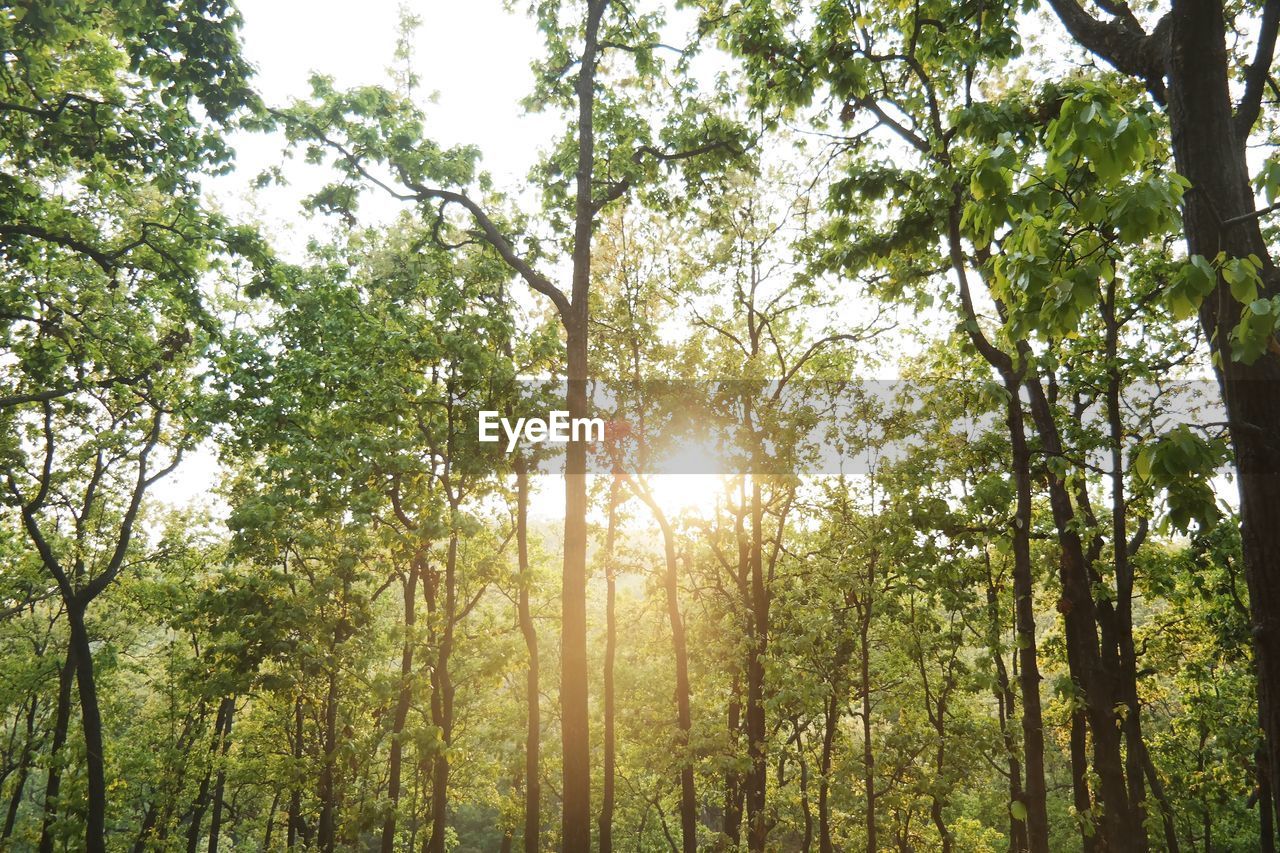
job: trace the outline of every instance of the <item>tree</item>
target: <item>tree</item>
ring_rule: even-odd
[[[321,209],[350,210],[360,185],[374,184],[398,199],[418,205],[442,227],[450,205],[463,210],[463,220],[454,227],[466,238],[486,243],[522,281],[550,301],[564,326],[566,406],[570,419],[588,416],[588,300],[591,278],[592,240],[598,215],[613,202],[656,179],[658,164],[682,161],[710,167],[741,149],[734,127],[705,118],[700,105],[676,92],[680,107],[665,125],[648,122],[644,114],[661,64],[656,62],[658,15],[634,17],[606,0],[587,0],[581,18],[563,14],[558,4],[539,9],[539,25],[547,35],[548,57],[537,70],[541,81],[531,103],[540,108],[561,108],[573,116],[570,132],[542,169],[546,178],[547,212],[571,266],[568,287],[559,287],[537,266],[550,248],[521,244],[510,225],[488,211],[481,195],[488,183],[477,171],[475,149],[441,150],[423,136],[422,115],[412,105],[379,88],[339,94],[322,77],[314,80],[316,104],[299,104],[279,114],[294,141],[307,140],[316,159],[331,151],[347,182],[326,189],[313,200]],[[561,685],[562,748],[564,755],[563,818],[565,850],[586,850],[590,842],[590,773],[586,638],[586,446],[578,440],[567,446],[561,653],[563,671]],[[640,76],[639,93],[631,98],[621,89],[604,89],[603,63],[608,51],[628,59]],[[555,176],[573,173],[573,196],[565,196]],[[394,177],[384,181],[369,170],[381,164],[389,168]],[[569,83],[564,75],[576,65],[578,71]]]

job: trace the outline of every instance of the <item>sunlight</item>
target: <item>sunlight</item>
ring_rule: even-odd
[[[722,504],[725,499],[725,478],[723,474],[705,473],[691,474],[660,474],[649,478],[649,484],[655,498],[664,511],[674,514],[694,514],[705,519],[714,515],[718,503]]]

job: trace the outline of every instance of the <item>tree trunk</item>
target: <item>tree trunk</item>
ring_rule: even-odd
[[[730,768],[724,771],[724,803],[723,832],[735,848],[739,845],[740,839],[744,799],[744,791],[740,774],[737,770]],[[729,704],[727,710],[727,727],[731,745],[736,749],[740,736],[742,727],[740,694],[741,690],[741,681],[739,675],[735,673],[731,687]]]
[[[540,676],[538,639],[530,604],[530,590],[532,578],[528,557],[528,473],[526,460],[521,455],[515,462],[517,481],[517,543],[519,578],[518,618],[528,655],[528,665],[526,690],[527,720],[525,754],[525,791],[523,844],[525,853],[540,853],[541,818],[540,755]],[[611,659],[606,662],[606,679],[611,690]],[[602,825],[602,853],[606,853],[603,847],[603,829]],[[606,705],[612,699],[610,694],[606,699]]]
[[[454,718],[455,687],[452,681],[449,668],[454,641],[454,626],[457,610],[457,582],[456,578],[458,533],[455,529],[451,534],[445,563],[443,612],[440,617],[441,634],[438,642],[436,664],[432,671],[432,694],[431,709],[433,723],[440,732],[441,746],[432,762],[431,829],[426,848],[427,853],[444,853],[448,818],[449,751],[451,747]],[[450,507],[456,512],[457,506]]]
[[[962,308],[970,339],[983,358],[1001,375],[1007,394],[1006,413],[1016,494],[1016,501],[1012,540],[1014,559],[1013,582],[1020,686],[1023,694],[1022,726],[1027,776],[1023,802],[1027,810],[1026,831],[1028,847],[1034,853],[1048,853],[1048,828],[1044,766],[1043,725],[1040,697],[1040,676],[1037,659],[1033,577],[1030,553],[1030,530],[1032,515],[1031,455],[1027,442],[1026,420],[1020,395],[1025,369],[1013,356],[992,344],[981,330],[968,282],[968,264],[962,243],[961,220],[962,197],[958,192],[948,213],[947,234],[949,255],[959,286]]]
[[[1047,475],[1050,504],[1060,546],[1059,575],[1063,595],[1058,607],[1064,619],[1071,675],[1083,692],[1093,748],[1092,767],[1098,779],[1097,795],[1101,806],[1100,841],[1110,851],[1145,851],[1147,844],[1145,825],[1136,821],[1131,809],[1115,709],[1120,674],[1116,640],[1103,626],[1104,636],[1100,637],[1098,609],[1093,598],[1092,587],[1095,580],[1078,531],[1078,517],[1065,481],[1051,470]],[[1031,397],[1031,410],[1046,456],[1066,459],[1056,421],[1039,378],[1032,376],[1024,381]]]
[[[302,832],[301,799],[301,786],[299,781],[294,780],[291,785],[290,797],[287,818],[287,838],[286,845],[288,849],[294,849],[300,839]],[[293,766],[301,766],[303,751],[303,711],[301,694],[294,701],[294,721],[292,751]]]
[[[60,755],[68,734],[71,705],[71,692],[75,668],[75,647],[69,645],[66,658],[59,674],[59,684],[52,741],[50,748],[44,800],[42,829],[38,849],[39,853],[53,853],[53,825],[58,812],[58,802],[62,773]]]
[[[68,604],[67,612],[70,629],[70,642],[75,651],[75,668],[86,753],[86,853],[105,853],[106,792],[103,729],[96,689],[90,642],[84,620],[84,607],[77,603]]]
[[[679,749],[681,760],[681,794],[680,809],[682,833],[682,848],[685,853],[693,853],[697,846],[697,804],[692,759],[688,752],[691,727],[691,709],[687,643],[679,602],[677,559],[674,535],[669,523],[655,502],[651,504],[663,534],[666,569],[664,582],[675,663],[677,719],[680,735]]]
[[[813,818],[809,795],[809,778],[808,765],[805,758],[803,740],[797,731],[797,758],[800,768],[799,786],[804,828],[801,850],[807,853],[811,850],[813,835]]]
[[[1183,220],[1188,252],[1212,259],[1221,251],[1232,257],[1258,256],[1264,263],[1264,296],[1277,292],[1277,273],[1255,217],[1227,225],[1226,221],[1255,211],[1245,154],[1248,128],[1236,129],[1228,80],[1231,75],[1225,41],[1226,28],[1222,3],[1175,0],[1172,10],[1167,58],[1168,110],[1175,167],[1190,183]],[[1229,336],[1243,309],[1220,276],[1215,292],[1203,301],[1199,319],[1213,349],[1238,471],[1242,548],[1253,628],[1259,706],[1271,767],[1280,767],[1280,475],[1280,392],[1280,351],[1273,336],[1266,351],[1251,365],[1232,359]],[[1280,808],[1280,786],[1273,785],[1273,803]]]
[[[615,740],[615,681],[614,676],[616,653],[616,574],[613,560],[620,486],[619,476],[615,476],[610,487],[604,558],[606,581],[606,641],[603,680],[604,703],[603,736],[603,766],[602,802],[598,825],[599,845],[600,853],[612,853],[612,827],[615,804],[616,747]]]
[[[819,768],[820,772],[818,802],[818,828],[820,853],[834,853],[835,849],[831,835],[830,803],[829,802],[830,778],[835,742],[839,724],[841,703],[835,695],[828,697],[825,704],[823,739]]]
[[[1073,801],[1078,820],[1081,821],[1082,839],[1082,850],[1086,853],[1091,853],[1098,848],[1098,838],[1093,829],[1092,800],[1088,779],[1087,738],[1087,725],[1084,709],[1077,708],[1071,714],[1070,748],[1070,764],[1072,777]]]
[[[403,733],[412,699],[414,648],[417,640],[414,632],[416,621],[416,591],[420,567],[416,556],[403,583],[404,631],[400,677],[400,688],[393,717],[388,772],[388,811],[383,822],[380,853],[393,853],[400,797],[403,756]]]
[[[1013,575],[1019,682],[1022,694],[1021,724],[1026,775],[1026,784],[1022,799],[1026,811],[1025,832],[1028,849],[1033,853],[1049,853],[1044,756],[1043,722],[1040,695],[1041,676],[1038,667],[1033,575],[1030,550],[1030,535],[1032,516],[1031,457],[1026,438],[1025,420],[1016,376],[1011,371],[1004,377],[1008,394],[1007,415],[1016,492],[1016,506],[1012,539],[1014,562]]]
[[[564,853],[589,853],[591,845],[591,782],[586,600],[587,499],[586,482],[586,444],[577,439],[566,446],[561,632],[561,722],[563,765],[562,810],[562,843]],[[588,0],[583,49],[576,83],[578,106],[577,129],[577,165],[575,177],[575,222],[570,305],[562,320],[566,334],[566,406],[570,419],[589,416],[586,383],[588,376],[588,299],[596,202],[593,176],[595,160],[594,105],[598,31],[607,0]]]
[[[336,841],[336,785],[335,772],[337,745],[338,679],[336,655],[338,636],[336,631],[331,654],[334,659],[329,661],[330,668],[324,712],[324,729],[321,772],[318,782],[318,794],[320,802],[320,811],[316,833],[316,846],[323,853],[334,853]]]
[[[878,853],[875,799],[875,766],[872,742],[871,694],[870,683],[870,648],[869,643],[872,614],[872,585],[874,581],[874,562],[868,570],[868,582],[866,594],[859,613],[859,636],[861,711],[863,735],[863,776],[865,799],[865,837],[867,853]]]
[[[213,775],[213,767],[208,767],[202,778],[192,809],[187,831],[187,853],[195,853],[199,848],[204,815],[210,803],[210,780]],[[216,714],[213,734],[209,747],[210,762],[216,762],[219,755],[233,702],[230,698],[224,698],[220,703]]]
[[[230,696],[223,701],[226,709],[223,724],[219,754],[219,759],[213,796],[213,802],[209,835],[208,853],[217,853],[221,829],[226,773],[226,759],[231,743],[231,735],[235,705],[235,696]]]
[[[760,482],[757,474],[752,477],[751,492],[751,508],[752,524],[749,557],[751,610],[747,675],[746,732],[750,762],[746,783],[746,805],[748,848],[753,853],[763,853],[769,828],[766,818],[767,754],[767,733],[764,700],[764,661],[767,653],[769,626],[769,605],[763,571],[763,512]]]

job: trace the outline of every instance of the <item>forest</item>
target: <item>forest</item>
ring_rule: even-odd
[[[1275,851],[1280,788],[1280,85],[1273,70],[1280,0],[556,0],[401,4],[380,50],[362,43],[357,21],[379,3],[287,6],[352,38],[283,98],[261,83],[275,55],[306,46],[301,26],[251,50],[246,34],[272,4],[256,0],[6,0],[0,3],[0,851],[792,851],[1088,853]],[[512,104],[468,104],[550,132],[488,133],[442,105],[472,78],[505,88]],[[450,29],[466,17],[532,39],[532,59]],[[604,425],[541,442],[533,419]],[[448,74],[422,73],[425,61],[451,49],[475,58]],[[513,149],[533,164],[515,178],[486,164]],[[377,77],[352,84],[338,63],[363,54]]]

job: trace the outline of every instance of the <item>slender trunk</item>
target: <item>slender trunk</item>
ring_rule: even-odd
[[[747,672],[746,731],[750,761],[746,787],[746,800],[748,848],[753,853],[762,853],[765,849],[768,828],[766,812],[767,760],[767,733],[764,700],[764,663],[768,646],[769,624],[769,604],[763,571],[763,509],[759,473],[761,466],[756,466],[752,477],[751,492],[751,544],[749,553],[751,625]]]
[[[403,583],[404,629],[400,675],[400,688],[393,717],[388,772],[388,810],[383,822],[380,853],[393,853],[399,809],[403,755],[403,734],[411,704],[413,687],[412,672],[416,638],[415,633],[417,584],[420,567],[416,557],[411,563],[408,574]]]
[[[1236,128],[1229,79],[1234,76],[1227,54],[1223,3],[1174,1],[1171,12],[1167,55],[1168,110],[1175,167],[1191,184],[1183,220],[1188,252],[1212,259],[1220,252],[1239,258],[1255,255],[1263,260],[1264,297],[1275,294],[1278,276],[1256,218],[1224,224],[1255,209],[1245,153],[1248,128]],[[1274,439],[1280,432],[1280,351],[1273,336],[1259,359],[1248,365],[1230,357],[1230,331],[1238,323],[1242,308],[1220,277],[1215,292],[1201,303],[1200,322],[1217,356],[1214,363],[1222,393],[1238,471],[1242,548],[1253,628],[1259,709],[1271,768],[1280,767],[1280,476],[1280,447]],[[1280,809],[1280,786],[1272,786],[1273,803]]]
[[[1016,705],[1016,698],[1000,644],[1000,637],[1004,631],[998,592],[992,572],[989,552],[983,552],[987,570],[987,584],[986,588],[988,623],[988,647],[995,669],[996,678],[992,688],[997,707],[997,716],[1008,767],[1010,802],[1026,802],[1022,781],[1022,765],[1010,721]],[[1027,822],[1014,816],[1011,809],[1010,814],[1010,853],[1023,853],[1029,849]]]
[[[336,842],[336,787],[335,770],[337,751],[338,676],[336,659],[330,661],[330,669],[324,711],[324,730],[322,750],[322,763],[318,784],[318,794],[320,802],[320,811],[316,833],[316,846],[323,853],[334,853]],[[336,631],[331,655],[335,658],[338,644],[338,637]]]
[[[263,851],[270,851],[277,809],[279,804],[280,795],[280,791],[277,787],[273,793],[273,798],[267,816],[262,848]]]
[[[54,738],[49,748],[49,775],[45,780],[45,819],[40,828],[40,853],[54,853],[54,822],[58,816],[58,794],[63,782],[63,763],[60,755],[67,740],[67,731],[72,713],[72,681],[76,680],[76,646],[67,648],[67,658],[58,674],[58,706],[54,712]]]
[[[431,707],[433,723],[440,731],[441,745],[432,762],[431,829],[426,848],[427,853],[444,853],[448,818],[449,751],[452,745],[455,690],[449,669],[454,640],[454,623],[457,611],[456,599],[457,589],[456,577],[458,534],[456,530],[451,533],[446,559],[444,578],[444,608],[440,618],[441,633],[437,649],[436,664],[432,672],[433,689]]]
[[[1146,751],[1141,724],[1142,711],[1137,688],[1137,656],[1133,633],[1132,604],[1134,582],[1128,530],[1128,508],[1125,484],[1124,447],[1125,438],[1120,396],[1122,380],[1118,358],[1120,322],[1116,312],[1117,285],[1114,277],[1107,285],[1106,297],[1101,306],[1104,321],[1108,382],[1105,395],[1111,470],[1110,475],[1112,510],[1112,547],[1116,586],[1113,633],[1117,644],[1119,696],[1127,708],[1123,723],[1126,746],[1125,771],[1129,787],[1131,819],[1141,823],[1146,821],[1146,791],[1142,758]],[[1146,849],[1145,832],[1136,836],[1140,852]],[[1140,539],[1135,539],[1132,546],[1137,549]]]
[[[691,853],[697,848],[697,804],[692,759],[689,753],[689,741],[691,730],[691,707],[687,644],[678,596],[677,560],[673,535],[664,518],[662,522],[667,566],[665,581],[667,604],[676,670],[676,690],[677,720],[680,733],[679,749],[681,754],[681,802],[680,807],[683,849],[684,853]]]
[[[944,804],[942,794],[935,793],[931,796],[930,811],[930,816],[941,841],[941,853],[952,853],[954,846],[954,840],[945,820],[943,810]],[[935,753],[935,766],[936,778],[941,780],[944,776],[945,764],[945,700],[939,702],[935,724],[935,730],[938,741],[938,746]]]
[[[70,603],[67,608],[71,645],[75,651],[75,668],[86,753],[86,814],[85,841],[87,853],[105,853],[106,786],[102,719],[98,702],[90,642],[84,620],[85,608],[77,603]]]
[[[831,767],[833,762],[834,748],[840,716],[841,701],[834,695],[828,697],[825,703],[823,740],[819,768],[820,772],[818,802],[818,825],[820,853],[834,853],[835,849],[831,835],[830,805],[829,800]]]
[[[604,704],[603,735],[603,766],[602,803],[598,824],[599,846],[600,853],[613,853],[612,829],[615,800],[616,750],[615,737],[615,698],[616,622],[616,575],[613,561],[620,487],[619,477],[615,476],[610,487],[604,561],[606,580],[606,641],[603,680]]]
[[[211,765],[206,770],[202,779],[193,805],[187,833],[187,853],[196,853],[199,847],[204,814],[208,808],[210,799],[210,782],[213,775],[213,769]],[[217,761],[233,702],[229,697],[221,700],[216,714],[214,730],[209,748],[210,764]]]
[[[301,812],[301,786],[298,780],[292,780],[287,818],[287,849],[293,849],[300,839],[302,819]],[[303,754],[303,709],[301,695],[294,700],[294,725],[293,730],[292,757],[295,767],[300,767]]]
[[[740,773],[732,767],[724,771],[724,805],[723,832],[735,848],[739,845],[744,801],[744,792]],[[741,679],[735,672],[731,688],[730,698],[727,710],[727,728],[733,753],[736,753],[742,727],[740,694],[741,690]]]
[[[179,797],[185,786],[185,780],[189,762],[181,759],[172,773],[166,773],[167,780],[157,791],[147,811],[133,846],[134,853],[144,853],[154,832],[155,847],[163,849],[167,840],[171,819]],[[192,743],[202,726],[206,716],[205,700],[198,701],[195,712],[187,715],[177,741],[178,751],[185,759]]]
[[[675,695],[679,741],[677,745],[681,758],[680,785],[681,792],[680,811],[682,834],[682,849],[687,853],[695,851],[697,842],[697,801],[692,761],[688,751],[691,728],[691,691],[689,682],[687,641],[679,602],[678,561],[674,531],[662,509],[644,487],[633,485],[633,489],[650,510],[662,533],[664,549],[665,569],[663,581],[669,624],[671,631],[676,680]]]
[[[0,831],[0,842],[5,842],[11,837],[29,773],[34,750],[35,720],[38,707],[38,696],[31,695],[27,711],[25,739],[3,827]]]
[[[1025,362],[1018,364],[1011,355],[992,344],[981,331],[968,283],[968,262],[963,248],[961,226],[961,198],[958,193],[948,213],[947,235],[950,260],[958,281],[962,306],[971,341],[986,361],[1000,373],[1008,395],[1006,416],[1009,433],[1016,494],[1015,520],[1013,526],[1015,622],[1018,644],[1019,680],[1023,695],[1022,727],[1027,776],[1024,799],[1027,812],[1026,829],[1028,846],[1032,853],[1048,853],[1048,828],[1044,766],[1043,725],[1040,698],[1040,676],[1037,659],[1033,577],[1030,554],[1030,530],[1032,507],[1031,455],[1027,443],[1026,419],[1020,396],[1020,384],[1025,378]]]
[[[1157,773],[1149,754],[1144,745],[1141,757],[1143,769],[1152,791],[1161,807],[1162,828],[1165,837],[1166,853],[1179,853],[1180,849],[1172,806]],[[1268,853],[1265,843],[1262,853]]]
[[[519,578],[518,617],[528,656],[526,693],[527,719],[525,754],[525,791],[523,845],[526,853],[540,853],[541,818],[540,751],[541,728],[540,719],[540,676],[538,638],[531,611],[530,598],[532,579],[528,556],[528,473],[526,460],[521,455],[515,462],[517,481],[517,543]],[[606,677],[611,688],[611,660],[607,660]]]
[[[1019,682],[1022,694],[1021,722],[1026,778],[1022,801],[1026,809],[1025,833],[1028,849],[1033,853],[1048,853],[1048,825],[1045,775],[1043,723],[1040,693],[1041,676],[1038,666],[1034,585],[1030,548],[1032,511],[1031,455],[1027,442],[1025,420],[1016,377],[1011,370],[1004,378],[1008,393],[1007,416],[1016,492],[1016,504],[1012,540],[1014,562],[1013,575]]]
[[[804,823],[804,833],[801,848],[806,853],[811,850],[814,831],[812,810],[809,795],[809,778],[808,765],[805,759],[802,739],[797,737],[797,744],[798,762],[800,766],[800,777],[799,781],[802,811]]]
[[[1071,714],[1070,747],[1070,762],[1073,790],[1073,802],[1082,833],[1082,850],[1088,853],[1097,849],[1097,834],[1093,831],[1094,819],[1092,811],[1092,798],[1088,781],[1087,738],[1087,724],[1084,710],[1077,708]]]
[[[1110,851],[1146,850],[1145,825],[1133,821],[1121,747],[1121,733],[1116,720],[1116,689],[1119,679],[1115,637],[1099,635],[1098,609],[1092,595],[1094,579],[1078,529],[1078,518],[1064,479],[1051,471],[1047,474],[1050,504],[1060,547],[1059,574],[1063,595],[1058,607],[1064,618],[1071,675],[1083,691],[1093,749],[1092,768],[1098,779],[1097,795],[1102,808],[1098,829],[1104,843]],[[1056,420],[1039,379],[1031,376],[1025,381],[1031,397],[1031,410],[1046,456],[1065,458]]]
[[[586,486],[586,445],[581,441],[570,441],[566,447],[564,545],[561,628],[561,723],[563,760],[562,827],[564,853],[589,853],[591,845],[591,780],[586,601],[587,497]],[[575,220],[570,307],[563,319],[566,335],[566,407],[570,418],[588,417],[588,297],[596,200],[593,176],[595,159],[594,104],[598,30],[608,0],[588,0],[583,47],[576,84],[578,107],[577,130],[578,154],[575,178]]]
[[[235,697],[231,696],[224,700],[226,711],[223,724],[214,792],[209,836],[208,853],[217,853],[221,829],[226,775],[226,758],[231,745],[231,735],[235,705]]]
[[[870,628],[872,616],[872,597],[873,569],[869,569],[867,591],[860,611],[859,635],[861,711],[863,742],[863,776],[865,799],[865,835],[867,853],[877,853],[878,848],[875,801],[876,797],[875,780],[875,767],[872,743],[871,691],[870,686]]]

